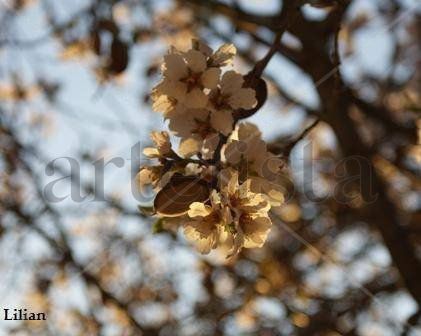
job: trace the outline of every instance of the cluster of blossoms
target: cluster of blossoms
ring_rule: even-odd
[[[283,203],[282,185],[279,181],[281,162],[276,156],[269,152],[258,128],[250,123],[239,123],[235,112],[251,110],[257,105],[255,89],[247,87],[243,75],[225,68],[233,62],[236,50],[232,44],[225,44],[215,52],[203,43],[193,40],[192,48],[185,53],[172,48],[164,58],[162,69],[163,79],[152,91],[153,109],[163,114],[173,135],[180,138],[177,152],[172,148],[169,132],[152,132],[151,137],[156,147],[144,148],[144,155],[156,161],[155,165],[142,167],[137,177],[141,190],[150,185],[157,193],[154,202],[154,213],[164,225],[183,226],[186,237],[195,244],[199,252],[206,253],[221,245],[227,246],[230,255],[236,254],[243,248],[261,247],[266,240],[272,224],[269,215],[270,207],[279,206]]]

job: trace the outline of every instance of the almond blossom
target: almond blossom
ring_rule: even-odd
[[[164,79],[154,89],[153,100],[154,109],[161,109],[165,113],[174,109],[177,104],[181,104],[187,108],[204,108],[208,102],[208,97],[204,89],[210,90],[216,88],[220,78],[221,71],[220,67],[229,64],[235,54],[235,47],[231,45],[225,45],[213,54],[209,47],[197,41],[193,41],[193,48],[185,52],[180,52],[174,48],[164,57],[163,72]]]
[[[187,239],[193,242],[193,243],[201,253],[206,254],[218,246],[218,244],[223,236],[224,226],[227,220],[226,217],[227,216],[226,211],[221,205],[219,196],[215,190],[211,193],[210,205],[198,202],[191,203],[188,213],[189,220],[188,218],[184,225],[184,232]]]
[[[257,103],[255,90],[246,86],[243,75],[230,69],[221,75],[222,68],[232,63],[236,51],[233,45],[225,44],[215,52],[201,41],[193,40],[191,49],[185,52],[172,48],[164,58],[163,79],[152,91],[153,110],[163,113],[172,134],[179,139],[178,148],[173,150],[168,132],[152,132],[151,137],[155,146],[144,149],[144,154],[151,159],[157,159],[160,165],[142,168],[138,175],[138,182],[141,188],[151,185],[157,193],[153,202],[154,213],[159,219],[160,227],[183,228],[186,238],[202,253],[206,254],[220,246],[228,247],[230,256],[237,254],[244,248],[261,248],[266,240],[272,225],[269,215],[271,207],[280,205],[284,202],[282,184],[279,179],[281,163],[279,159],[269,152],[258,128],[250,123],[241,123],[237,125],[238,111],[253,109]]]
[[[158,191],[164,187],[169,181],[172,176],[176,171],[171,171],[165,172],[164,166],[160,165],[158,166],[144,166],[140,168],[140,170],[136,176],[136,180],[139,188],[142,193],[149,185],[156,191]]]
[[[138,184],[140,190],[143,191],[148,185],[152,185],[152,187],[156,187],[160,180],[161,176],[162,167],[160,166],[144,166],[146,167],[141,167],[141,168],[136,177],[136,180]]]
[[[232,254],[238,253],[242,247],[248,248],[261,247],[265,242],[272,224],[268,214],[271,206],[263,194],[253,192],[250,187],[252,181],[248,180],[239,185],[239,179],[238,172],[230,167],[221,171],[219,178],[219,185],[221,192],[221,196],[222,202],[226,204],[231,209],[232,221],[230,228],[233,238]]]
[[[233,71],[227,71],[222,77],[219,87],[210,92],[209,107],[212,112],[211,115],[211,123],[221,130],[224,135],[228,135],[232,131],[234,120],[233,115],[233,111],[240,109],[252,109],[257,103],[254,89],[243,87],[244,81],[243,76]]]
[[[207,159],[211,158],[219,142],[219,137],[218,133],[220,130],[212,125],[210,121],[210,111],[203,109],[190,109],[185,114],[181,115],[174,113],[174,115],[170,113],[168,117],[169,121],[169,129],[181,138],[179,149],[180,154],[185,157],[189,157],[198,153],[201,153],[204,158]]]
[[[268,151],[266,144],[261,138],[261,133],[256,126],[250,123],[241,123],[231,135],[229,140],[223,150],[223,156],[228,165],[237,169],[251,181],[251,187],[254,192],[264,193],[273,206],[280,206],[284,201],[283,193],[284,195],[283,185],[280,172],[281,160]]]
[[[171,154],[172,150],[169,135],[167,132],[158,132],[155,131],[151,132],[150,136],[155,145],[155,147],[148,147],[144,148],[143,153],[146,156],[150,158],[157,158],[164,157],[170,154]]]

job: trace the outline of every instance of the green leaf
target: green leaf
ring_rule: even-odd
[[[164,224],[164,218],[159,218],[157,221],[156,220],[152,226],[152,233],[155,234],[160,233],[164,231],[163,222]]]

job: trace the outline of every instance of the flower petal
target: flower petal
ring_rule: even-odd
[[[212,213],[212,208],[200,202],[194,202],[190,205],[190,209],[188,211],[188,216],[192,218],[197,217],[205,217]]]
[[[212,112],[210,121],[213,128],[218,131],[224,134],[225,135],[229,135],[229,133],[233,130],[233,126],[234,120],[232,114],[230,110],[219,110]]]
[[[199,152],[202,144],[200,140],[190,137],[191,138],[186,138],[180,141],[179,149],[178,149],[180,154],[184,157],[189,157]]]
[[[250,208],[250,211],[257,211],[264,212],[263,208],[269,210],[268,205],[266,199],[263,194],[258,194],[249,192],[247,196],[248,197],[244,199],[244,207]]]
[[[237,89],[234,93],[232,93],[228,100],[228,104],[234,109],[250,109],[254,107],[256,105],[257,101],[255,96],[255,92],[253,89],[249,88],[239,88],[241,89]]]
[[[268,193],[269,203],[270,201],[271,206],[275,207],[280,206],[285,202],[285,198],[283,193],[280,191],[275,189],[271,189]]]
[[[219,143],[219,135],[215,133],[209,135],[205,138],[203,142],[202,149],[203,158],[206,159],[211,159]]]
[[[249,222],[242,227],[244,234],[244,248],[251,248],[262,247],[267,238],[272,224],[270,219],[267,217],[259,217],[250,222]]]
[[[209,115],[209,111],[205,109],[190,109],[188,110],[187,111],[187,117],[188,117],[194,120],[203,121],[203,122],[206,121]]]
[[[200,218],[197,220],[192,220],[187,222],[184,226],[184,232],[188,240],[192,242],[199,251],[200,252],[205,254],[209,253],[212,249],[216,248],[221,232],[220,224],[212,219],[206,218]]]
[[[239,163],[241,159],[241,157],[245,154],[244,147],[245,143],[241,141],[233,140],[225,146],[223,153],[225,159],[229,164],[233,164],[234,165]]]
[[[206,70],[207,63],[206,56],[201,52],[197,50],[192,49],[185,53],[185,58],[188,66],[192,72],[196,73],[200,73]]]
[[[212,190],[211,194],[210,195],[211,204],[214,206],[221,203],[221,198],[219,194],[216,190]]]
[[[185,99],[184,103],[188,108],[197,109],[203,108],[207,105],[208,99],[208,98],[204,92],[198,88],[194,88],[193,90],[188,93],[185,97]]]
[[[177,81],[167,80],[163,80],[156,88],[156,90],[161,93],[174,98],[181,102],[185,100],[185,98],[187,91],[187,86],[185,83]]]
[[[238,192],[240,198],[244,199],[244,201],[248,201],[246,200],[253,195],[254,195],[254,193],[250,193],[251,180],[249,179],[248,179],[242,183],[239,187]]]
[[[211,57],[211,62],[213,66],[222,67],[220,66],[225,66],[231,64],[236,53],[236,49],[234,45],[232,44],[223,44]]]
[[[171,144],[170,140],[169,135],[167,132],[163,131],[162,132],[152,131],[150,135],[153,142],[154,142],[156,147],[158,151],[161,155],[165,155],[171,152]]]
[[[141,169],[136,176],[136,180],[141,192],[147,185],[155,183],[159,178],[159,172],[160,168],[158,167],[149,167],[148,166],[141,168]]]
[[[182,56],[181,55],[172,53],[164,56],[165,68],[164,72],[164,76],[169,79],[176,80],[182,79],[188,75],[188,69],[186,64]]]
[[[182,114],[171,113],[168,115],[169,123],[168,128],[175,134],[180,137],[189,137],[196,126],[196,123],[193,118],[187,117],[186,116]]]
[[[189,225],[186,225],[184,229],[184,233],[186,237],[195,247],[200,253],[204,254],[208,254],[212,249],[216,247],[217,243],[217,235],[215,234],[211,234],[207,236],[202,235],[193,227]]]
[[[160,93],[154,92],[153,92],[151,96],[152,100],[152,107],[153,111],[163,113],[164,115],[168,113],[173,110],[174,110],[174,102],[166,95]]]
[[[208,57],[212,55],[213,50],[207,45],[201,41],[196,39],[192,39],[192,45],[193,49],[198,50],[206,56]]]
[[[220,78],[221,69],[214,67],[208,69],[202,74],[201,79],[202,84],[205,88],[212,89],[216,88]]]
[[[260,138],[261,137],[261,133],[256,125],[253,124],[248,122],[244,122],[239,125],[238,130],[238,138],[239,140],[248,139],[256,137]]]
[[[202,109],[186,109],[183,114],[179,113],[176,111],[171,112],[166,116],[169,121],[168,128],[178,136],[186,138],[191,136],[197,128],[199,122],[206,122],[209,114],[208,110]]]
[[[221,170],[218,176],[219,182],[219,184],[221,191],[227,195],[234,195],[238,187],[238,172],[235,170],[231,168],[228,168]]]
[[[236,71],[231,70],[224,73],[221,80],[221,93],[224,95],[229,95],[234,94],[237,90],[241,89],[242,86],[244,82],[243,76],[241,74],[234,72]]]
[[[242,232],[237,232],[234,236],[234,238],[232,242],[232,247],[228,256],[227,256],[228,258],[239,253],[241,250],[244,244],[244,236]]]
[[[160,156],[158,149],[151,147],[147,147],[143,149],[143,154],[148,157],[151,158],[155,158]]]

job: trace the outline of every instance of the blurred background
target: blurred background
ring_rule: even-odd
[[[330,335],[359,335],[368,336],[421,335],[421,270],[420,263],[421,231],[421,150],[419,137],[421,100],[421,3],[417,0],[290,1],[272,0],[136,0],[57,1],[49,0],[0,0],[0,308],[22,308],[47,314],[47,321],[0,321],[0,335]],[[159,66],[169,46],[188,49],[192,37],[199,38],[215,49],[227,41],[237,45],[236,70],[246,74],[265,53],[285,21],[289,21],[280,46],[263,73],[270,91],[265,106],[249,120],[259,126],[271,149],[279,154],[284,144],[294,143],[287,154],[290,196],[287,203],[275,211],[274,225],[264,248],[247,250],[228,260],[218,249],[207,256],[200,255],[185,241],[182,232],[153,232],[153,218],[144,217],[137,209],[139,200],[131,182],[143,162],[139,148],[150,144],[149,131],[166,129],[162,116],[151,109],[149,91],[160,79]],[[301,140],[302,131],[317,119],[321,121]],[[348,164],[344,158],[360,158],[365,164]],[[142,202],[152,201],[143,195]]]

